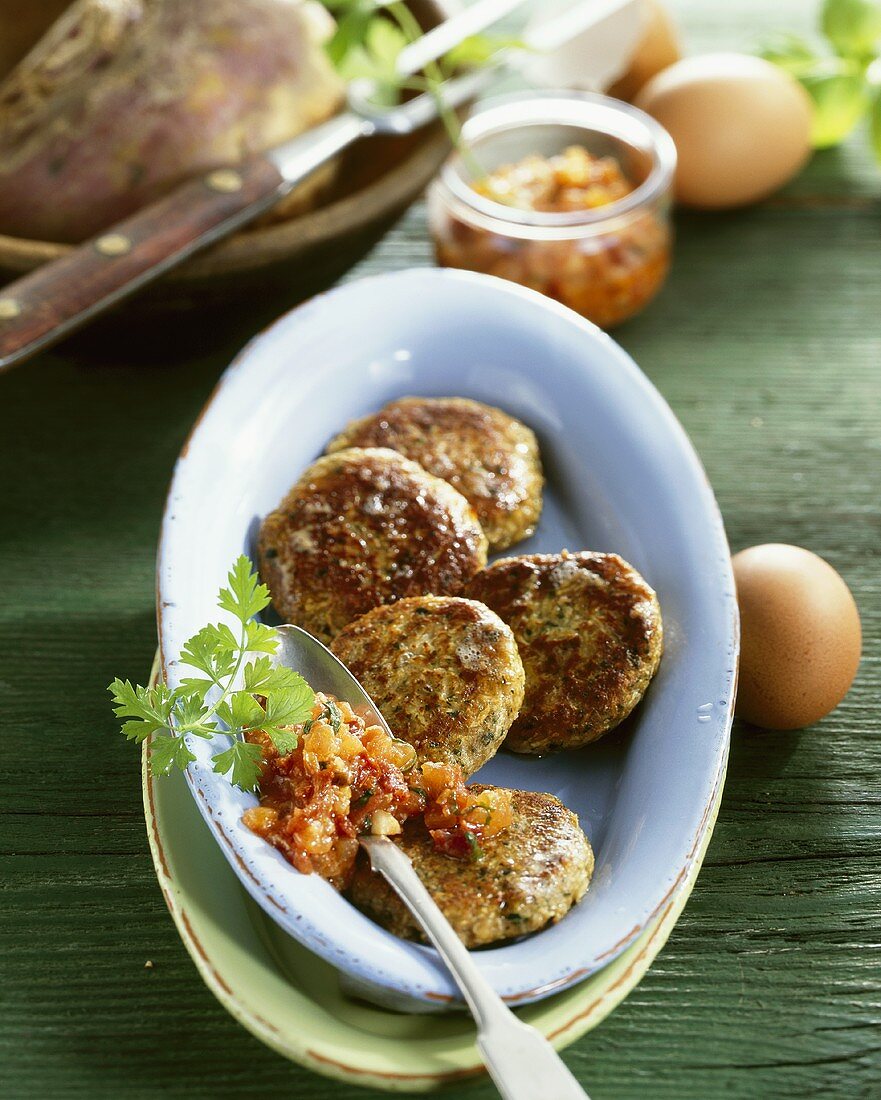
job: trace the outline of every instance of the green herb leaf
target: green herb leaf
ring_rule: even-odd
[[[269,657],[261,657],[244,668],[245,689],[255,694],[270,694],[296,688],[300,690],[304,688],[310,700],[310,709],[314,699],[314,694],[300,674],[292,669],[283,666],[273,665]]]
[[[297,730],[293,729],[289,729],[277,726],[264,726],[263,730],[272,742],[274,747],[279,754],[283,756],[288,754],[296,749],[299,741],[299,735]]]
[[[825,0],[821,13],[820,21],[821,29],[839,55],[864,61],[873,56],[881,39],[881,4],[868,0]]]
[[[175,768],[184,769],[195,758],[184,741],[189,734],[207,739],[214,737],[222,720],[235,740],[231,748],[213,757],[216,772],[231,773],[233,783],[252,790],[259,774],[262,747],[242,740],[249,731],[265,730],[279,752],[289,753],[297,744],[297,727],[311,718],[315,695],[298,672],[272,664],[271,655],[276,651],[279,639],[276,630],[251,618],[269,604],[269,594],[246,557],[240,557],[229,572],[228,585],[218,593],[218,605],[241,623],[239,637],[224,623],[206,625],[184,644],[179,660],[203,674],[184,678],[174,692],[162,685],[146,688],[117,679],[109,687],[123,736],[140,743],[153,734],[150,759],[153,775],[165,775]],[[213,689],[217,697],[209,704],[207,700]]]
[[[231,782],[245,791],[253,791],[257,786],[261,771],[262,751],[260,746],[242,741],[235,741],[228,749],[213,756],[212,761],[214,772],[224,775],[231,772]]]
[[[828,59],[811,71],[802,73],[799,78],[812,100],[814,113],[811,138],[814,148],[826,148],[838,145],[850,134],[867,109],[868,103],[867,89],[863,76],[849,63],[841,59]]]
[[[881,89],[875,92],[871,106],[870,115],[870,137],[873,150],[876,160],[881,164]]]
[[[525,50],[529,48],[521,38],[506,36],[496,36],[484,34],[477,34],[468,37],[450,50],[443,59],[445,66],[452,70],[467,67],[479,67],[487,64],[501,51],[507,49]]]
[[[191,732],[199,736],[208,738],[212,737],[217,730],[217,723],[212,720],[210,710],[205,707],[203,699],[197,694],[183,695],[178,696],[173,713],[174,723],[178,731]]]
[[[219,606],[233,614],[244,624],[269,605],[270,595],[267,587],[261,584],[251,562],[245,555],[241,555],[234,564],[228,575],[229,588],[221,589],[218,599]]]
[[[274,689],[267,697],[264,719],[265,725],[276,727],[304,724],[310,718],[315,700],[314,692],[299,674],[294,673],[283,687]]]
[[[278,645],[278,636],[276,631],[271,627],[255,621],[246,623],[245,646],[245,651],[272,654],[276,652]]]
[[[264,711],[253,695],[245,691],[237,691],[229,694],[227,698],[218,704],[216,713],[231,731],[235,732],[244,729],[260,728],[264,718]]]
[[[184,770],[195,758],[186,745],[183,737],[168,735],[153,736],[150,747],[149,763],[152,776],[166,776],[174,769]]]
[[[206,695],[209,690],[216,685],[216,681],[212,679],[205,679],[193,677],[189,677],[181,680],[180,689],[182,693],[199,698],[204,701]]]
[[[122,732],[129,739],[139,743],[152,733],[168,728],[174,697],[163,684],[148,688],[132,685],[129,680],[123,681],[117,678],[108,688],[114,703],[113,709],[116,717],[133,719],[122,724]]]
[[[483,851],[474,835],[469,831],[465,831],[464,835],[469,848],[469,857],[470,861],[475,862],[483,858]]]
[[[334,700],[330,699],[326,702],[324,709],[324,716],[331,726],[334,733],[338,733],[342,723],[342,714],[338,706]]]
[[[758,52],[760,56],[797,77],[802,73],[811,70],[823,59],[805,38],[791,33],[779,33],[765,40]]]
[[[235,665],[239,643],[232,631],[226,624],[206,625],[185,643],[181,651],[180,661],[207,674],[215,683],[232,672]]]

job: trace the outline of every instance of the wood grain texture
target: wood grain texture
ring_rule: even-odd
[[[595,1100],[878,1096],[881,1092],[881,743],[877,703],[881,686],[881,310],[881,177],[855,141],[845,152],[821,155],[792,189],[762,207],[731,215],[681,216],[674,274],[658,303],[617,335],[666,396],[695,442],[718,494],[734,549],[769,539],[802,543],[829,559],[851,584],[864,618],[865,654],[857,683],[842,707],[809,731],[776,735],[738,726],[718,827],[697,887],[671,939],[645,980],[611,1018],[564,1055]],[[112,367],[50,355],[3,379],[0,406],[2,513],[0,528],[0,636],[2,972],[0,978],[0,1093],[6,1097],[249,1097],[270,1091],[305,1100],[380,1097],[314,1076],[265,1050],[229,1018],[202,985],[173,928],[153,877],[141,818],[137,754],[116,733],[103,689],[115,674],[146,678],[154,646],[152,579],[159,515],[175,454],[222,367],[249,332],[242,330],[223,352],[177,364],[132,365],[122,353]],[[764,26],[807,26],[812,1],[679,3],[692,47],[749,47]],[[417,208],[353,275],[430,261],[423,211]],[[454,1090],[464,1100],[490,1100],[492,1087],[482,1081]]]

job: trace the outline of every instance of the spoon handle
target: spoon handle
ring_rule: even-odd
[[[381,873],[411,911],[441,956],[460,989],[478,1025],[477,1045],[484,1057],[488,1071],[504,1100],[538,1100],[542,1097],[551,1097],[555,1100],[585,1100],[586,1094],[550,1044],[533,1028],[520,1021],[485,980],[466,949],[416,873],[409,859],[393,842],[383,837],[365,837],[360,841],[368,853],[373,870]]]

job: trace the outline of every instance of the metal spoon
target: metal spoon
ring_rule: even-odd
[[[387,837],[364,836],[360,841],[370,858],[372,869],[382,874],[405,903],[439,953],[461,991],[478,1027],[477,1043],[489,1073],[504,1100],[537,1100],[540,1096],[560,1100],[585,1100],[586,1094],[548,1041],[530,1026],[518,1019],[484,978],[453,929],[417,875],[408,857]],[[299,671],[313,688],[355,705],[368,708],[372,717],[391,734],[390,728],[362,686],[339,659],[305,630],[289,625],[278,628],[281,640],[277,653],[278,662]]]

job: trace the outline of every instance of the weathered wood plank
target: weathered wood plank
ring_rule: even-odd
[[[737,728],[719,823],[697,888],[667,947],[643,983],[610,1019],[565,1055],[595,1098],[870,1097],[881,1094],[881,854],[881,745],[877,704],[881,687],[881,506],[879,500],[881,453],[881,266],[881,175],[857,141],[843,152],[822,155],[786,193],[763,207],[729,215],[681,215],[675,270],[660,301],[617,335],[673,405],[695,442],[717,491],[734,548],[771,539],[807,544],[839,567],[856,593],[865,625],[865,656],[854,692],[837,712],[809,731],[784,735]],[[204,988],[175,934],[153,878],[141,820],[136,756],[114,731],[103,689],[114,675],[146,676],[153,650],[152,565],[162,501],[175,454],[222,367],[241,339],[185,364],[97,366],[52,355],[4,379],[0,406],[2,514],[0,525],[0,716],[3,728],[0,780],[0,1092],[9,1097],[236,1097],[272,1090],[323,1100],[358,1093],[289,1066],[234,1024]],[[814,0],[738,0],[737,4],[681,2],[691,47],[749,47],[766,27],[804,29],[813,19]],[[422,209],[416,208],[352,276],[432,261]],[[494,1095],[482,1082],[456,1091],[470,1100]]]

